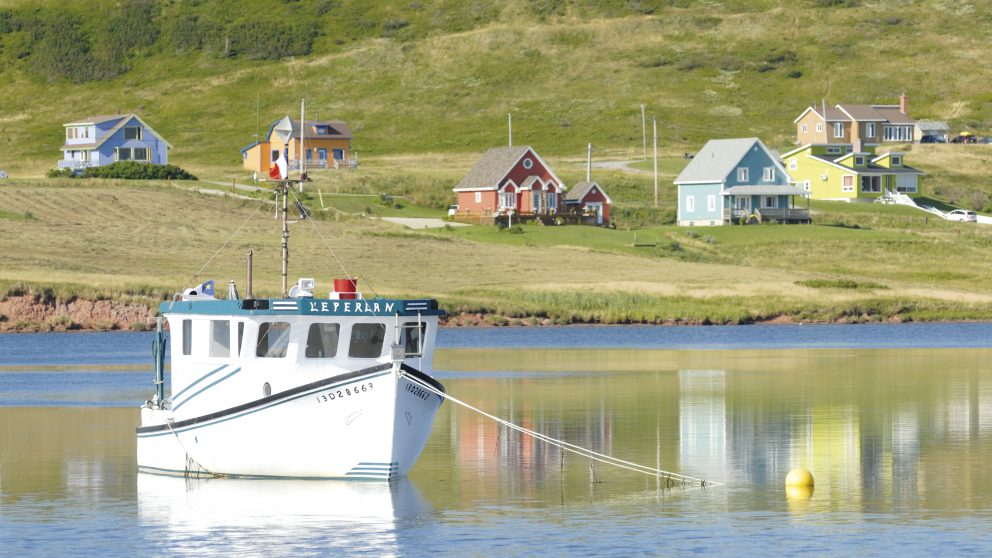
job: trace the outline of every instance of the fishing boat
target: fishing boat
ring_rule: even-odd
[[[353,277],[335,279],[326,298],[316,297],[317,281],[304,277],[288,290],[288,201],[291,184],[281,168],[275,185],[282,198],[282,295],[273,299],[252,297],[250,252],[246,297],[240,297],[232,280],[226,299],[217,298],[213,279],[187,289],[161,304],[154,347],[155,395],[141,407],[137,439],[137,461],[140,472],[189,476],[392,479],[404,476],[415,463],[429,436],[436,412],[443,401],[444,387],[429,375],[439,317],[445,314],[432,299],[391,299],[362,296]],[[170,388],[166,394],[165,357],[168,349],[171,363]],[[163,320],[168,324],[171,346],[167,349]]]

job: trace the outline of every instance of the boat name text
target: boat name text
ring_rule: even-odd
[[[332,390],[326,393],[316,395],[317,403],[326,403],[341,398],[359,394],[360,393],[370,391],[373,389],[373,382],[368,382],[360,385],[342,389]]]
[[[393,313],[396,304],[392,302],[385,303],[371,302],[360,300],[355,301],[313,302],[309,302],[309,312],[335,312],[342,311],[346,313],[358,312],[371,313]]]

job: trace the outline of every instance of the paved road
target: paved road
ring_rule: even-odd
[[[412,229],[441,228],[446,225],[450,225],[454,227],[467,226],[472,226],[464,223],[451,222],[435,218],[413,218],[391,217],[380,217],[381,220],[390,222],[402,225]]]

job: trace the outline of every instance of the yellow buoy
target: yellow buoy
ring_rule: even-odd
[[[799,467],[791,470],[788,474],[785,482],[786,486],[795,486],[810,487],[814,486],[814,480],[812,475],[809,470]]]

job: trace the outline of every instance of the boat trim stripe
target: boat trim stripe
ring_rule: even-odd
[[[225,364],[206,374],[202,376],[188,385],[184,388],[178,393],[173,396],[173,401],[181,397],[185,392],[210,376],[224,369],[227,365]]]
[[[240,413],[258,407],[263,407],[274,402],[282,403],[302,394],[325,387],[329,385],[347,381],[358,377],[388,370],[392,367],[392,364],[381,364],[375,366],[335,376],[293,388],[289,390],[230,408],[213,413],[179,421],[170,424],[166,424],[144,427],[137,427],[136,432],[140,435],[158,433],[162,434],[186,427]],[[429,378],[430,377],[418,371],[418,377]]]
[[[185,404],[200,394],[229,378],[240,371],[241,371],[241,367],[238,367],[231,372],[225,376],[204,387],[195,393],[189,396],[184,400],[178,404],[174,405],[173,410],[177,410]]]

